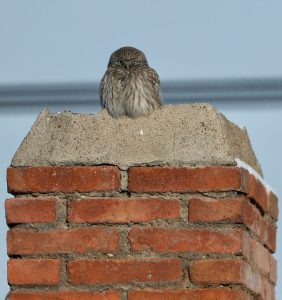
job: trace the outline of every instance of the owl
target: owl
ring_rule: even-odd
[[[115,118],[126,116],[133,118],[151,114],[156,109],[161,107],[162,105],[160,93],[160,80],[158,74],[154,69],[149,67],[145,54],[141,51],[132,47],[123,47],[111,53],[107,69],[100,83],[100,96],[101,106],[106,109],[111,116]]]

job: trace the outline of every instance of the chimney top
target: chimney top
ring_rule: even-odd
[[[95,115],[68,112],[58,113],[51,113],[45,108],[41,113],[27,136],[17,151],[12,161],[12,166],[16,167],[25,166],[55,165],[94,165],[109,164],[118,165],[122,170],[134,165],[169,165],[173,166],[216,165],[236,165],[236,157],[249,165],[262,175],[261,168],[252,149],[247,132],[228,120],[211,105],[202,103],[198,104],[166,105],[161,109],[155,111],[149,116],[132,119],[125,117],[118,119],[114,119],[104,110]]]

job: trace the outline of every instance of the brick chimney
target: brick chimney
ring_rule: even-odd
[[[272,255],[276,247],[276,224],[278,216],[277,197],[262,179],[262,172],[253,152],[246,131],[237,127],[208,104],[167,106],[149,116],[136,119],[113,119],[104,111],[96,115],[65,113],[51,113],[47,110],[43,111],[16,153],[7,174],[8,188],[15,198],[6,200],[6,219],[10,229],[7,236],[8,260],[8,279],[11,289],[9,300],[16,300],[84,300],[189,300],[275,300],[276,262]]]

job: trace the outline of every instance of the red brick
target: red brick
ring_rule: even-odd
[[[248,263],[244,262],[242,262],[241,279],[241,284],[243,284],[252,291],[257,294],[260,294],[261,292],[261,283],[262,277],[260,273],[255,269],[251,268],[251,267]]]
[[[251,300],[251,297],[243,291],[239,289],[217,288],[198,289],[188,289],[170,290],[166,289],[162,290],[150,290],[152,289],[147,290],[129,291],[128,294],[128,300],[165,300],[186,300],[190,299],[197,300]]]
[[[240,198],[232,198],[214,199],[201,197],[203,198],[194,198],[189,200],[188,209],[188,219],[192,222],[217,222],[226,221],[238,223],[238,222],[243,223],[249,227],[251,231],[255,233],[266,246],[274,253],[276,246],[276,228],[266,217],[262,217],[261,214],[255,205],[251,204],[248,199]]]
[[[243,206],[243,223],[247,225],[250,229],[251,231],[255,233],[264,244],[273,252],[275,252],[276,246],[276,229],[274,225],[269,222],[265,217],[263,218],[257,208],[253,205],[247,201],[244,201]]]
[[[180,218],[180,205],[177,200],[173,200],[152,198],[145,199],[139,198],[122,199],[118,198],[94,198],[92,199],[84,199],[71,201],[69,205],[68,218],[68,222],[79,223],[88,222],[92,223],[107,222],[139,222],[150,221],[160,219]]]
[[[268,194],[268,205],[267,210],[275,221],[278,221],[278,211],[279,213],[278,204],[278,199],[276,195],[271,191]]]
[[[192,265],[190,269],[191,281],[196,284],[215,284],[236,283],[241,283],[242,279],[241,268],[242,270],[242,261],[237,259],[211,259],[205,260],[195,261]]]
[[[270,253],[268,249],[263,246],[264,245],[255,240],[251,239],[249,239],[248,246],[247,244],[243,254],[254,267],[267,277],[268,277],[271,282],[276,283],[277,279],[276,275],[277,269],[277,263],[275,259]]]
[[[180,281],[182,276],[181,267],[181,261],[178,259],[106,259],[95,259],[91,260],[87,259],[77,260],[67,262],[67,268],[69,276],[69,282],[72,284],[109,284],[124,283],[147,282],[171,282]]]
[[[190,269],[190,277],[192,282],[196,284],[243,284],[255,293],[260,293],[261,283],[261,278],[259,273],[253,271],[249,265],[243,261],[238,259],[209,259],[205,260],[194,261]]]
[[[275,265],[276,261],[275,260],[268,249],[261,243],[251,238],[247,235],[246,234],[244,244],[244,248],[242,252],[242,254],[247,260],[253,268],[254,271],[262,274],[268,278],[270,280],[275,283],[277,278],[274,277],[276,276],[272,276],[276,274]]]
[[[261,229],[259,235],[260,240],[266,245],[266,247],[270,249],[272,253],[276,251],[276,230],[275,226],[268,221],[268,220],[264,218],[261,223]]]
[[[16,291],[11,293],[9,297],[10,300],[66,300],[75,300],[79,299],[84,300],[120,300],[120,293],[115,291],[97,292],[83,291],[63,290],[61,291],[45,291],[39,292],[41,291],[35,292],[18,292]]]
[[[65,166],[45,166],[41,167],[32,167],[8,168],[7,173],[8,188],[10,193],[17,193],[40,192],[44,193],[51,192],[84,192],[99,191],[118,190],[120,187],[120,173],[118,168],[114,166],[75,166],[71,167]]]
[[[268,277],[271,282],[276,283],[277,279],[277,264],[276,259],[272,256],[267,248],[266,248],[260,243],[250,238],[249,243],[249,244],[246,250],[247,250],[244,254],[247,258],[252,264],[255,268],[259,269],[261,273]]]
[[[238,168],[232,167],[225,167],[211,166],[213,167],[190,168],[182,167],[184,168],[168,167],[131,167],[129,171],[129,190],[133,192],[192,192],[197,191],[201,192],[216,191],[226,191],[230,190],[245,191],[245,172]]]
[[[249,248],[250,246],[249,250],[248,259],[252,261],[256,267],[260,269],[263,272],[268,275],[270,274],[270,267],[271,259],[271,255],[269,252],[263,245],[256,241],[252,239],[250,241]]]
[[[59,259],[13,259],[8,262],[8,280],[9,284],[14,285],[54,285],[60,283],[60,271],[61,263]]]
[[[15,229],[8,231],[7,243],[8,247],[8,254],[12,255],[19,254],[43,254],[66,253],[83,253],[101,251],[108,251],[110,252],[118,250],[119,235],[116,229],[111,228],[103,228],[87,228],[67,229],[63,229],[43,231],[39,231]]]
[[[267,211],[268,205],[268,197],[267,192],[265,188],[262,183],[251,174],[250,175],[250,187],[248,195],[248,198],[255,200],[258,205],[265,211]]]
[[[210,222],[223,221],[240,222],[242,219],[242,201],[244,201],[244,198],[225,198],[221,199],[205,198],[194,198],[189,200],[188,211],[189,217],[189,221],[194,222]]]
[[[19,223],[36,222],[48,222],[48,223],[56,221],[56,198],[17,198],[15,199],[7,199],[5,202],[6,218],[7,224]]]
[[[261,280],[261,284],[260,295],[262,296],[261,299],[266,300],[275,300],[275,292],[274,287],[266,278],[262,278]]]
[[[260,233],[262,221],[262,217],[261,217],[260,213],[257,208],[248,201],[244,201],[243,204],[243,223],[247,225],[255,234],[259,235]]]
[[[277,281],[277,262],[275,258],[271,255],[270,258],[270,281],[272,281],[274,283],[278,282]]]
[[[145,228],[133,227],[129,233],[129,240],[131,244],[131,251],[138,251],[151,250],[157,252],[189,252],[216,253],[237,253],[242,252],[243,242],[242,231],[237,229],[230,229],[219,231],[208,229],[191,229],[181,228],[177,229],[149,227]]]

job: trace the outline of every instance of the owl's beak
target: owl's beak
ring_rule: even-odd
[[[128,71],[130,67],[130,62],[129,61],[125,61],[124,64],[125,67]]]

